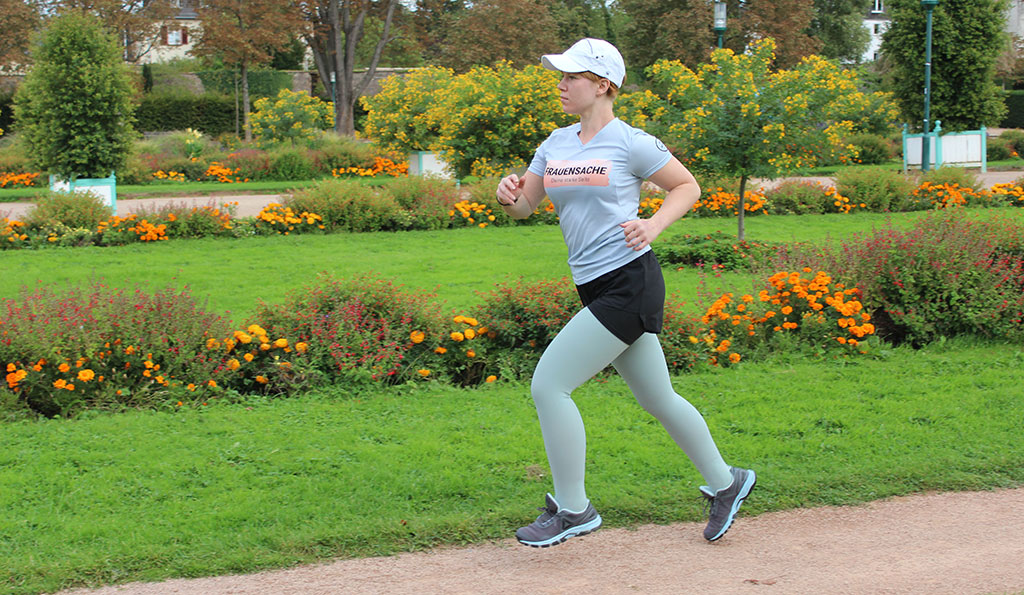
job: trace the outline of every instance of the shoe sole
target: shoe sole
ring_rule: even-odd
[[[756,485],[756,473],[751,469],[748,479],[749,485],[745,484],[739,495],[734,502],[730,513],[728,521],[717,535],[706,540],[713,542],[724,536],[733,523],[737,513],[742,504],[752,491]]]
[[[530,547],[541,548],[545,548],[558,545],[573,537],[583,536],[593,532],[600,528],[603,520],[598,516],[589,522],[568,529],[553,537],[543,541],[532,542],[517,538],[519,542]]]

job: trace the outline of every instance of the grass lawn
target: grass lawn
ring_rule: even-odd
[[[496,384],[468,390],[435,385],[350,394],[341,386],[288,400],[210,406],[196,410],[86,415],[79,419],[7,423],[0,439],[0,537],[0,585],[13,594],[45,592],[73,586],[246,572],[329,558],[374,555],[509,537],[515,528],[532,520],[550,484],[540,433],[525,384]],[[760,481],[743,514],[825,504],[847,504],[918,491],[980,489],[1020,485],[1024,480],[1024,401],[1019,381],[1024,357],[1020,346],[957,341],[918,351],[898,349],[849,363],[786,358],[727,370],[674,378],[675,387],[702,411],[728,461],[757,468]],[[699,475],[653,418],[642,411],[616,376],[588,382],[574,395],[588,424],[588,491],[609,527],[700,519]]]
[[[288,292],[309,284],[320,271],[343,277],[373,272],[411,287],[433,292],[455,310],[465,312],[480,302],[477,292],[486,292],[499,282],[567,277],[566,249],[556,226],[510,227],[468,228],[438,232],[393,232],[221,239],[183,240],[116,247],[60,248],[33,251],[0,251],[0,267],[4,281],[0,286],[0,298],[16,297],[20,287],[41,283],[83,283],[96,276],[115,286],[146,285],[152,288],[188,285],[195,296],[208,299],[211,311],[227,314],[241,325],[253,312],[259,300],[278,303]],[[885,225],[908,226],[924,213],[879,214],[858,213],[846,215],[764,216],[746,218],[747,239],[778,242],[817,242],[838,240]],[[695,302],[702,279],[709,291],[753,289],[750,277],[733,273],[704,278],[696,269],[678,271],[666,270],[667,289],[689,303]],[[680,220],[665,235],[704,234],[718,230],[735,234],[736,221],[729,218]],[[965,216],[1002,216],[1024,221],[1024,209],[964,210]]]
[[[75,586],[246,572],[330,558],[381,554],[506,537],[532,519],[551,485],[540,434],[527,385],[501,382],[467,390],[435,384],[356,391],[341,385],[278,401],[260,399],[181,410],[83,414],[80,418],[0,423],[0,591],[26,595]],[[674,378],[676,389],[703,412],[728,462],[757,468],[760,480],[744,514],[814,505],[851,503],[925,490],[983,489],[1024,484],[1024,390],[1020,383],[1024,346],[957,339],[919,350],[887,349],[857,360],[817,360],[779,352],[769,361]],[[183,241],[121,247],[0,252],[0,297],[13,297],[23,283],[78,283],[100,275],[112,284],[187,285],[213,309],[243,322],[260,298],[274,303],[324,270],[339,276],[373,272],[413,287],[432,290],[454,310],[469,310],[494,283],[511,280],[557,278],[567,274],[564,245],[557,227],[519,227],[417,232]],[[699,475],[653,418],[642,411],[616,376],[587,382],[575,396],[588,425],[588,490],[609,527],[700,519]],[[770,241],[828,241],[883,225],[887,216],[859,214],[794,217],[748,218],[748,238]],[[691,302],[702,282],[712,291],[754,288],[750,275],[701,276],[688,270],[665,272],[669,288]],[[733,231],[734,219],[694,219],[675,224],[670,234]],[[965,216],[1024,216],[1019,210],[964,211]],[[893,215],[893,225],[905,226],[920,214]]]

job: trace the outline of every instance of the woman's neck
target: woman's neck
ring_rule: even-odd
[[[598,102],[589,111],[582,113],[580,121],[581,127],[579,134],[580,140],[584,145],[588,142],[610,122],[614,119],[614,115],[611,102]]]

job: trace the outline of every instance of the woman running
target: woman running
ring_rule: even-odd
[[[698,489],[710,502],[710,517],[703,536],[710,541],[718,540],[729,529],[739,508],[756,483],[755,472],[727,465],[721,456],[700,412],[674,391],[658,337],[662,324],[665,290],[661,269],[649,245],[699,200],[701,190],[691,173],[654,137],[615,118],[612,105],[626,74],[620,51],[605,40],[583,38],[562,54],[543,55],[543,67],[563,73],[558,87],[563,111],[580,117],[578,124],[555,130],[538,148],[525,176],[510,174],[498,183],[496,199],[510,217],[522,219],[531,215],[545,195],[554,203],[568,250],[568,263],[583,306],[550,343],[536,366],[531,386],[554,484],[554,495],[548,494],[542,514],[531,524],[516,531],[517,540],[526,545],[543,548],[598,529],[602,521],[587,496],[584,484],[586,445],[584,423],[571,397],[572,391],[610,364],[623,377],[641,406],[658,419],[708,483]],[[668,191],[660,208],[650,219],[638,219],[641,183],[647,179]]]

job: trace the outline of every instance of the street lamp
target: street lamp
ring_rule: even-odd
[[[726,30],[727,14],[727,6],[725,1],[721,0],[716,0],[714,3],[714,29],[717,34],[717,41],[719,50],[723,47],[723,38]]]
[[[932,13],[939,0],[920,0],[926,11],[926,46],[925,69],[924,106],[924,134],[922,138],[922,171],[928,171],[930,167],[930,108],[931,74],[932,28]]]

